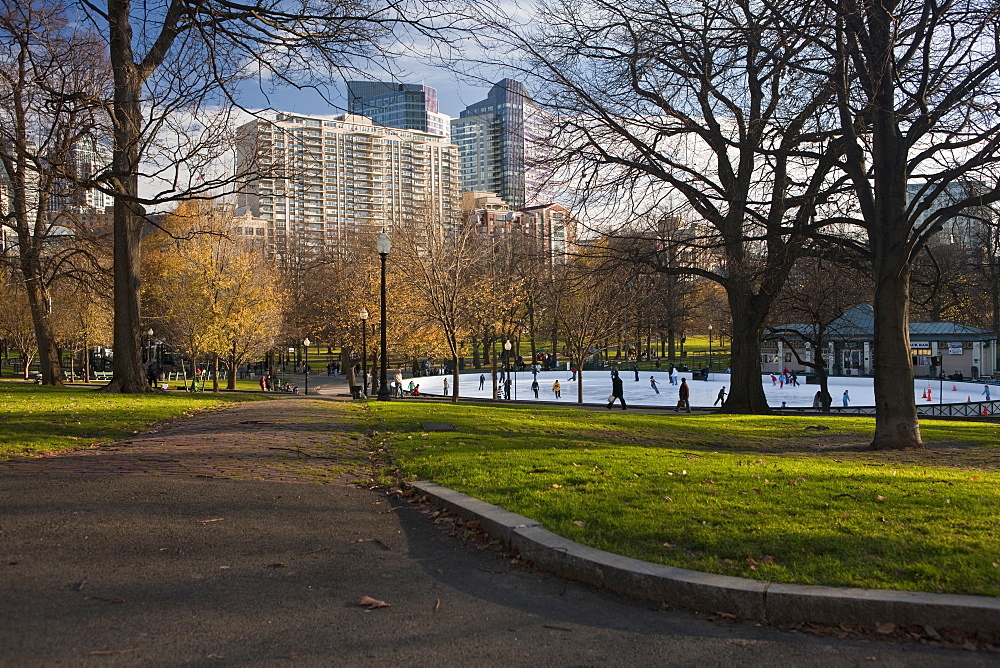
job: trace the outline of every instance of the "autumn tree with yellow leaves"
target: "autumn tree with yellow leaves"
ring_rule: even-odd
[[[259,249],[239,238],[235,220],[228,210],[197,202],[187,202],[166,218],[161,229],[146,239],[144,271],[145,301],[149,306],[150,321],[158,321],[157,331],[176,348],[188,355],[194,364],[203,357],[210,358],[214,368],[213,389],[217,391],[220,359],[229,371],[227,387],[234,390],[237,369],[249,360],[273,347],[281,328],[283,295],[278,277]]]

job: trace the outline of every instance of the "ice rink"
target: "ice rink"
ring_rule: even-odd
[[[676,374],[678,385],[670,385],[667,372],[640,371],[637,383],[633,371],[621,371],[627,405],[674,407],[677,402],[679,378],[687,378],[692,407],[711,407],[722,387],[729,391],[729,373],[712,373],[708,381],[691,380],[691,372]],[[984,385],[980,383],[919,379],[915,383],[914,392],[916,403],[958,403],[984,401],[988,398],[983,395]],[[847,389],[852,407],[875,405],[872,378],[852,377],[832,377],[828,383],[834,406],[842,406],[842,395]],[[571,372],[563,371],[538,373],[539,400],[552,402],[573,403],[577,402],[578,381],[571,381]],[[780,386],[772,383],[769,375],[761,377],[769,406],[780,407],[784,401],[787,407],[811,407],[819,385]],[[611,376],[609,370],[583,372],[583,403],[606,403],[611,390]],[[463,374],[460,378],[460,397],[489,398],[493,395],[490,374],[486,372],[483,390],[479,389],[479,374]],[[512,386],[512,400],[535,399],[531,390],[532,376],[530,370],[513,374],[517,384]],[[451,384],[452,376],[412,377],[423,394],[442,395],[445,377]],[[561,399],[555,399],[552,386],[557,379],[561,385]],[[1000,387],[990,386],[992,399],[1000,398]],[[656,378],[659,394],[650,386],[650,377]],[[928,402],[924,395],[929,390],[932,400]],[[404,381],[405,388],[411,379]]]

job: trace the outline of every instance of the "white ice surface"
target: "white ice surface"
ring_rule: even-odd
[[[670,386],[667,372],[640,371],[637,383],[633,371],[625,370],[621,372],[624,387],[624,397],[627,405],[646,406],[676,406],[680,377],[687,378],[692,407],[712,406],[720,389],[724,387],[729,391],[729,373],[711,373],[709,381],[691,380],[691,373],[677,373],[678,385]],[[917,403],[961,403],[985,400],[982,383],[943,381],[919,379],[915,381],[914,395]],[[577,400],[579,381],[570,381],[571,373],[567,371],[538,373],[539,400],[574,404]],[[811,407],[819,386],[802,383],[798,387],[772,385],[770,375],[761,378],[769,406],[779,407],[783,400],[788,407]],[[874,406],[873,379],[861,377],[835,377],[828,380],[834,406],[842,406],[843,390],[848,390],[852,406]],[[610,370],[583,371],[583,403],[607,403],[611,390]],[[479,390],[479,374],[463,374],[460,378],[460,396],[474,398],[492,398],[491,374],[486,373],[483,389]],[[530,371],[515,373],[516,383],[512,388],[512,399],[535,399],[531,390],[532,375]],[[442,395],[444,378],[448,378],[450,387],[452,376],[413,377],[413,382],[419,384],[421,393]],[[561,399],[555,399],[552,384],[557,378],[561,385]],[[1000,398],[1000,387],[990,386],[991,398]],[[656,394],[650,385],[650,376],[656,378],[660,394]],[[929,389],[931,393],[931,402],[922,395]]]

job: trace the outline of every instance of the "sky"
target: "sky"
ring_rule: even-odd
[[[401,83],[416,83],[436,88],[441,112],[455,118],[470,104],[485,99],[492,84],[504,78],[505,74],[499,71],[491,71],[477,76],[461,74],[415,59],[399,59],[395,64],[398,71],[395,80]],[[332,115],[344,113],[346,105],[346,84],[343,80],[331,82],[331,99],[327,102],[319,92],[311,89],[299,90],[288,86],[266,96],[256,89],[247,85],[242,91],[241,102],[246,108],[255,109],[273,108],[277,110],[306,115]],[[393,80],[383,72],[373,70],[368,73],[373,80]],[[365,77],[358,76],[353,78],[360,80]]]

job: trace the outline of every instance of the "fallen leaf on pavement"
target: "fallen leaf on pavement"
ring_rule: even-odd
[[[209,523],[214,522],[223,521],[226,519],[222,517],[219,518],[215,518],[211,519],[201,520],[200,523]]]
[[[892,634],[895,630],[897,626],[893,623],[884,623],[877,626],[876,631],[880,634],[887,635]]]
[[[363,596],[356,601],[357,605],[365,607],[369,609],[374,609],[386,607],[390,607],[389,603],[367,596]]]

